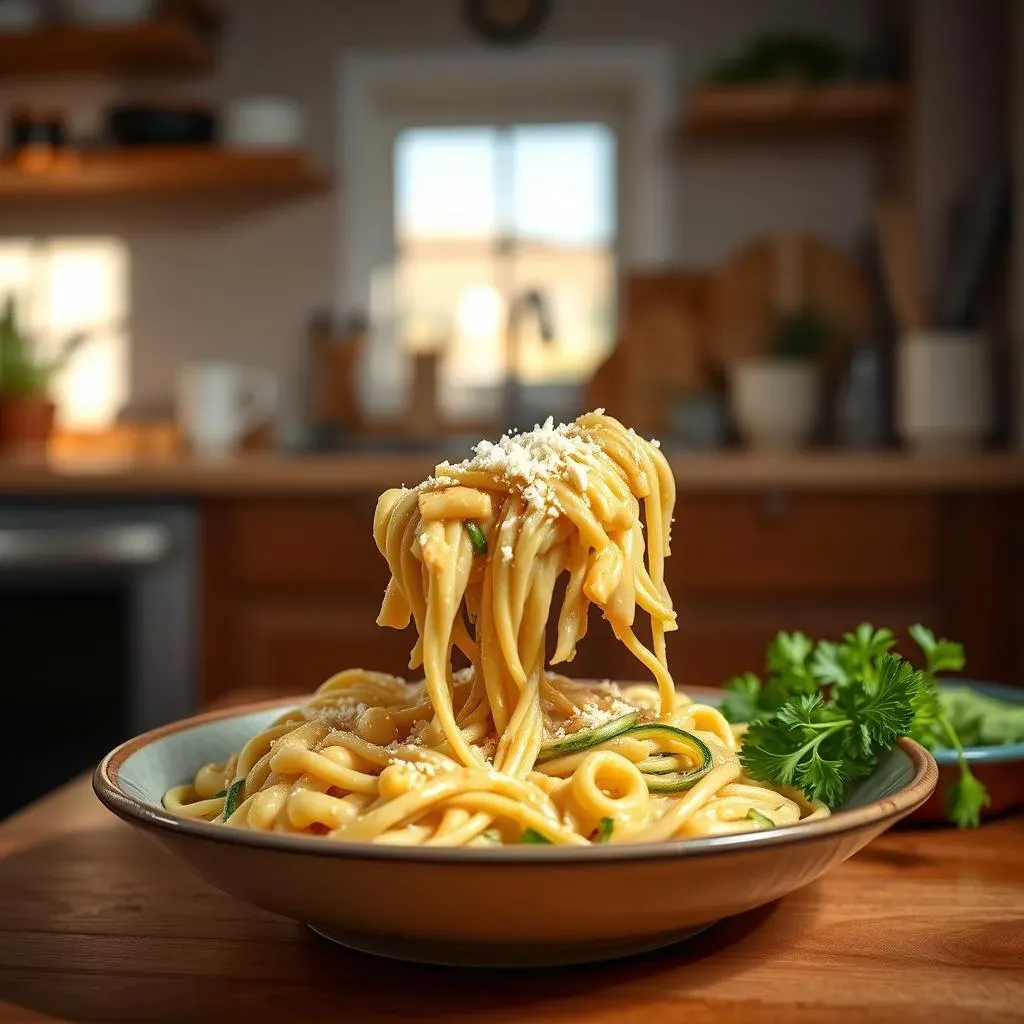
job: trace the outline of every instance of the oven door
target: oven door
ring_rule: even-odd
[[[195,532],[190,509],[51,508],[32,506],[0,512],[0,682],[10,755],[17,768],[14,785],[0,788],[0,819],[91,767],[113,746],[139,731],[192,712],[195,706]]]

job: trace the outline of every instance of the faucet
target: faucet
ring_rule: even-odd
[[[528,425],[522,422],[523,415],[522,388],[519,371],[521,331],[523,316],[531,312],[536,316],[541,340],[548,345],[554,341],[555,335],[550,302],[543,293],[536,289],[530,289],[521,293],[510,302],[506,324],[504,353],[505,359],[505,373],[502,417],[505,429],[515,428],[524,429]]]

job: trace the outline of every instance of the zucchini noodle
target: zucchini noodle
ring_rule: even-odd
[[[667,662],[665,636],[677,623],[664,576],[675,497],[673,474],[659,448],[598,409],[565,426],[551,424],[475,446],[473,457],[457,464],[442,463],[419,487],[391,489],[379,498],[373,526],[374,540],[392,570],[377,624],[402,630],[412,621],[417,633],[409,668],[423,670],[417,684],[363,669],[348,669],[326,681],[307,704],[284,714],[223,762],[200,767],[193,780],[166,793],[164,806],[180,815],[243,829],[314,835],[341,842],[484,847],[530,842],[567,845],[654,841],[765,828],[828,815],[827,807],[745,778],[738,757],[741,738],[717,709],[677,694]],[[586,632],[591,604],[597,607],[649,683],[587,686],[555,673],[550,667],[571,662]],[[564,573],[568,577],[556,616],[552,658],[544,663],[555,585]],[[635,632],[639,615],[647,618],[649,646]],[[459,656],[469,667],[453,668]]]

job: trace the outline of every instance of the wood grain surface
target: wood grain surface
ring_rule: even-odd
[[[1024,818],[1003,819],[971,834],[940,830],[890,832],[829,876],[771,906],[723,922],[693,941],[659,953],[596,967],[506,973],[419,967],[372,958],[333,946],[294,923],[248,907],[206,886],[166,853],[103,810],[82,778],[0,826],[0,1021],[342,1021],[360,1024],[422,1020],[497,1024],[584,1021],[604,1024],[786,1022],[790,1024],[862,1022],[1020,1022],[1024,1008]]]

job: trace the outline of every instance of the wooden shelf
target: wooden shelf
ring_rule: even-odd
[[[165,18],[127,26],[94,27],[76,26],[53,26],[21,33],[0,34],[0,76],[10,76],[79,73],[135,74],[196,73],[207,71],[214,67],[216,52],[212,39],[182,19]]]
[[[310,194],[330,187],[330,176],[312,165],[306,155],[297,151],[253,152],[206,148],[148,147],[144,148],[91,152],[65,157],[44,169],[27,170],[11,162],[0,163],[0,200],[18,200],[215,192],[266,192],[276,196]]]
[[[848,83],[815,88],[793,86],[705,87],[693,93],[683,133],[690,138],[738,137],[755,133],[763,135],[798,134],[824,135],[882,128],[898,119],[906,109],[906,89],[902,85],[889,83]]]

